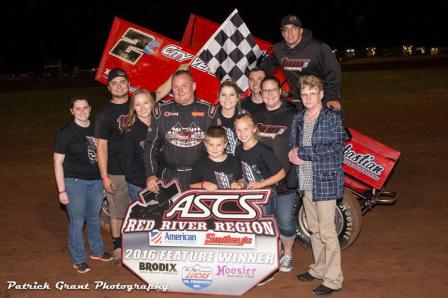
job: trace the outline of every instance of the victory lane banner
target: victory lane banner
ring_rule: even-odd
[[[169,292],[227,295],[243,295],[267,276],[278,269],[279,252],[277,223],[272,216],[263,217],[260,205],[267,203],[270,197],[270,189],[252,190],[220,190],[213,192],[197,189],[192,189],[182,192],[176,179],[166,184],[159,180],[161,192],[153,193],[145,189],[139,193],[140,199],[129,207],[122,226],[123,252],[123,265],[148,284],[158,283],[166,286]]]

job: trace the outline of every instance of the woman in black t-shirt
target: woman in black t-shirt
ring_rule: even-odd
[[[74,266],[79,273],[84,273],[90,270],[84,248],[83,235],[83,228],[85,223],[91,254],[90,258],[95,260],[108,261],[112,260],[111,255],[105,252],[100,230],[99,215],[103,198],[103,189],[96,158],[96,140],[93,136],[94,124],[89,121],[91,106],[86,96],[77,96],[70,99],[70,112],[74,117],[74,121],[70,122],[59,131],[55,141],[54,150],[54,166],[60,204],[65,204],[69,218],[68,237],[68,244]]]
[[[151,122],[151,113],[154,109],[155,103],[154,97],[145,89],[138,89],[133,94],[130,101],[130,106],[124,136],[120,153],[120,162],[128,187],[129,194],[132,201],[136,201],[138,198],[138,193],[141,189],[146,187],[146,178],[143,155],[144,153],[144,143],[147,136],[147,132]]]
[[[217,124],[225,128],[227,136],[227,140],[226,153],[234,156],[236,148],[239,143],[237,138],[235,134],[234,126],[234,122],[235,118],[239,115],[247,112],[246,110],[242,109],[239,100],[241,91],[235,81],[228,80],[221,83],[218,95],[219,104],[217,109],[218,113]]]

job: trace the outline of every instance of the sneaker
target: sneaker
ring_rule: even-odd
[[[299,274],[297,275],[297,279],[300,281],[304,282],[308,282],[316,280],[317,278],[310,274],[311,273],[306,272],[305,273]]]
[[[80,273],[85,273],[91,270],[87,264],[87,263],[83,262],[85,263],[75,264],[73,265],[76,270]]]
[[[340,291],[342,289],[332,289],[327,287],[322,284],[317,287],[318,288],[313,289],[313,291],[314,295],[319,296],[328,296],[332,294]]]
[[[105,252],[101,255],[97,256],[91,255],[90,258],[94,260],[99,260],[105,262],[107,262],[113,260],[114,258],[113,256],[106,252]]]
[[[258,283],[257,286],[262,286],[268,283],[274,279],[274,274],[272,274],[270,275]]]
[[[114,257],[113,262],[116,266],[117,265],[121,263],[122,255],[122,249],[120,248],[118,248],[113,251],[113,253]]]
[[[289,272],[292,270],[293,258],[291,255],[285,254],[280,258],[280,264],[279,271],[284,272]]]

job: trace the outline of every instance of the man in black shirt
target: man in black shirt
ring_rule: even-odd
[[[114,256],[116,261],[121,260],[121,235],[120,228],[130,202],[127,186],[123,172],[120,165],[120,154],[122,135],[126,122],[129,110],[128,95],[130,84],[124,70],[116,68],[111,70],[108,75],[108,82],[107,87],[112,96],[111,101],[107,102],[98,114],[96,118],[95,136],[98,141],[97,153],[98,165],[106,194],[110,210],[110,223],[114,247]]]
[[[154,111],[151,123],[144,146],[145,150],[144,157],[148,189],[153,192],[159,192],[157,181],[160,178],[167,181],[177,177],[183,188],[189,188],[191,171],[193,165],[199,158],[205,154],[205,150],[203,142],[207,128],[215,123],[216,113],[215,107],[207,102],[195,99],[194,93],[196,85],[190,72],[186,70],[178,70],[172,76],[172,85],[174,100],[162,103],[157,106]]]
[[[263,69],[259,68],[255,68],[250,70],[248,74],[249,89],[251,92],[251,94],[241,100],[241,107],[245,110],[251,113],[254,113],[264,108],[264,105],[261,93],[261,87],[260,85],[262,80],[266,77],[266,73]]]
[[[287,15],[281,19],[281,31],[283,40],[275,44],[273,53],[261,63],[260,67],[265,70],[268,75],[272,75],[277,68],[281,68],[291,89],[293,99],[300,100],[300,94],[299,77],[306,75],[314,75],[320,78],[324,83],[324,100],[328,109],[333,109],[337,111],[341,110],[340,98],[341,76],[341,72],[340,65],[330,47],[326,44],[313,38],[311,31],[303,28],[302,22],[297,16],[291,15]]]

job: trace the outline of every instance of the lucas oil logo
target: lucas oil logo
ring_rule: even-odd
[[[194,290],[200,290],[204,289],[208,287],[212,284],[212,280],[213,274],[212,269],[208,267],[203,267],[197,264],[193,266],[187,266],[183,267],[182,272],[182,280],[183,284],[190,288]]]

